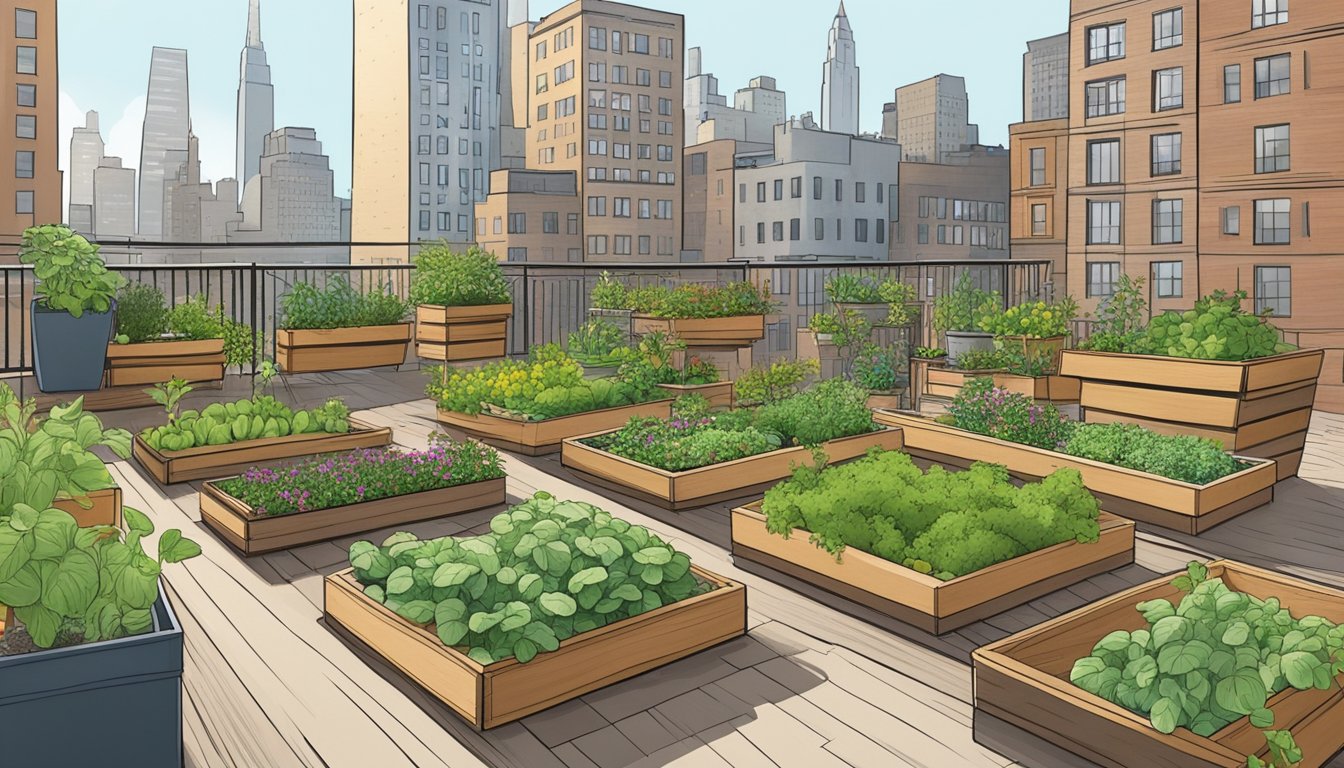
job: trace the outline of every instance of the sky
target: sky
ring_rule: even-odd
[[[122,156],[128,165],[137,165],[151,48],[155,45],[188,49],[193,128],[200,139],[203,178],[213,180],[234,175],[234,134],[239,58],[246,32],[247,0],[64,0],[59,4],[62,168],[68,167],[69,137],[88,109],[98,109],[108,155]],[[880,130],[882,104],[891,100],[895,88],[942,72],[967,78],[972,122],[979,123],[982,143],[1007,144],[1007,125],[1021,119],[1021,57],[1026,41],[1066,30],[1069,0],[936,0],[845,0],[854,32],[861,75],[861,130]],[[703,48],[705,70],[719,78],[721,92],[729,96],[756,75],[772,75],[787,94],[789,114],[819,113],[821,75],[829,29],[838,4],[827,0],[635,0],[686,16],[686,44]],[[275,85],[276,125],[314,127],[334,167],[336,194],[346,196],[350,189],[353,13],[350,0],[262,0],[262,33]],[[564,0],[531,0],[533,20],[566,4]]]

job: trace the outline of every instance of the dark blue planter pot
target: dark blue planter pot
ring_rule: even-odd
[[[86,312],[78,319],[64,311],[54,311],[41,308],[35,298],[30,305],[32,343],[35,373],[39,389],[44,392],[86,392],[101,389],[106,361],[107,345],[111,341],[114,328],[115,301],[107,313]]]
[[[182,767],[182,697],[183,641],[181,627],[162,594],[154,607],[155,631],[140,636],[0,658],[0,737],[5,765],[28,766],[141,766],[159,768]]]

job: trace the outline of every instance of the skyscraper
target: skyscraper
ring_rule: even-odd
[[[258,173],[243,192],[242,223],[228,225],[229,242],[335,242],[341,235],[341,206],[333,192],[333,173],[314,128],[286,127],[271,132],[267,135]]]
[[[90,110],[86,115],[85,126],[74,128],[71,139],[69,167],[69,206],[67,222],[75,231],[88,235],[94,231],[94,174],[104,154],[104,143],[100,133],[98,112]]]
[[[244,188],[250,179],[257,174],[267,135],[274,129],[274,93],[266,54],[261,37],[260,14],[260,0],[250,0],[246,42],[241,54],[239,84],[237,94],[236,153],[236,178]]]
[[[942,163],[948,154],[962,151],[965,146],[979,143],[978,125],[968,123],[969,103],[964,77],[940,74],[925,80],[898,88],[895,92],[894,106],[890,104],[884,107],[883,136],[894,139],[903,146],[905,162]]]
[[[57,12],[55,0],[0,2],[0,41],[5,41],[5,74],[0,76],[5,84],[5,94],[0,101],[0,188],[0,257],[7,259],[16,254],[18,241],[27,227],[61,219],[62,177],[58,164],[58,131]]]
[[[828,55],[823,70],[821,109],[821,126],[823,130],[855,135],[859,133],[860,73],[856,58],[855,40],[842,0],[829,34]]]
[[[1069,33],[1060,34],[1027,42],[1028,50],[1023,59],[1023,69],[1024,121],[1030,122],[1063,118],[1068,117],[1069,89]]]
[[[182,158],[187,153],[190,124],[187,50],[153,47],[141,146],[138,233],[142,238],[154,239],[163,237],[164,182],[182,160],[172,163],[168,153],[182,153],[173,157]]]

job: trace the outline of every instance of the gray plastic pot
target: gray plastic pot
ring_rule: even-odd
[[[31,328],[34,368],[39,390],[47,393],[96,391],[101,388],[106,364],[107,347],[112,338],[114,329],[115,303],[104,313],[84,312],[79,319],[64,311],[55,311],[41,308],[35,298],[30,305]]]
[[[992,351],[994,347],[994,338],[993,334],[977,332],[946,331],[947,352],[947,364],[955,366],[961,355],[974,350]]]

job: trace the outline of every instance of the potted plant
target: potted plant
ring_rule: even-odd
[[[182,630],[160,588],[162,566],[198,556],[201,548],[172,529],[158,537],[156,558],[144,552],[144,541],[155,529],[148,517],[129,507],[124,510],[128,532],[113,526],[80,526],[68,512],[50,506],[50,487],[29,481],[0,510],[0,612],[5,618],[0,644],[0,738],[8,762],[18,765],[131,765],[178,766],[182,765]],[[127,738],[126,719],[117,713],[131,713],[137,728],[134,738]],[[80,737],[73,739],[71,729],[77,725]]]
[[[39,295],[33,299],[30,308],[31,333],[35,374],[39,388],[44,392],[94,391],[101,387],[106,362],[107,346],[113,335],[116,291],[126,282],[124,278],[108,270],[98,252],[98,247],[65,226],[46,225],[26,229],[19,255],[21,263],[32,265]]]
[[[621,350],[621,363],[616,372],[620,379],[642,389],[652,386],[666,391],[675,397],[694,395],[703,396],[713,407],[731,407],[733,403],[733,382],[721,380],[717,367],[689,350],[686,344],[679,339],[660,332],[655,332],[642,336],[635,348]]]
[[[624,359],[623,350],[630,341],[627,335],[617,324],[602,318],[591,319],[568,336],[567,353],[583,366],[585,378],[602,378],[614,376]]]
[[[996,317],[1002,310],[1002,299],[998,293],[986,291],[976,287],[969,273],[963,273],[950,293],[936,298],[933,323],[935,331],[945,335],[948,353],[947,360],[949,364],[956,364],[957,359],[962,353],[975,349],[992,349],[994,336],[990,330]]]
[[[902,356],[897,354],[895,348],[869,343],[860,348],[851,365],[851,376],[854,382],[869,393],[867,407],[872,409],[901,407],[902,393],[909,385],[909,371],[902,371]]]
[[[856,462],[822,469],[801,466],[791,479],[766,492],[764,501],[732,511],[732,550],[734,559],[752,561],[937,635],[950,631],[1134,561],[1134,524],[1102,512],[1075,470],[1060,469],[1042,482],[1018,488],[1001,467],[978,463],[965,472],[948,472],[936,465],[925,474],[905,452],[876,452]]]
[[[415,268],[410,285],[410,303],[416,306],[416,352],[419,357],[450,362],[465,361],[506,356],[508,321],[512,314],[512,294],[499,262],[494,255],[474,246],[464,253],[454,251],[447,242],[424,247],[414,259]]]
[[[894,279],[881,280],[849,273],[839,273],[827,280],[825,287],[827,294],[836,307],[837,313],[841,315],[856,313],[872,327],[903,326],[910,321],[909,307],[916,300],[916,292],[912,286]]]
[[[1163,313],[1144,327],[1123,323],[1123,318],[1089,337],[1077,350],[1064,350],[1060,374],[1082,380],[1080,402],[1088,421],[1125,421],[1170,434],[1194,433],[1220,440],[1227,449],[1243,455],[1275,459],[1280,480],[1298,474],[1325,351],[1301,350],[1284,342],[1268,316],[1245,311],[1246,293],[1217,291],[1198,300],[1191,311]],[[1137,304],[1142,298],[1127,298],[1126,304]]]
[[[276,334],[276,362],[286,373],[311,373],[386,366],[400,366],[405,360],[411,337],[411,324],[407,319],[409,305],[387,288],[381,287],[365,292],[356,291],[344,277],[336,277],[328,280],[324,288],[300,281],[280,300],[283,316]]]
[[[675,511],[747,496],[789,476],[792,467],[809,459],[815,449],[837,462],[855,458],[874,448],[898,449],[902,446],[900,432],[876,428],[866,401],[868,392],[843,379],[828,379],[799,394],[768,405],[711,414],[703,401],[678,400],[670,418],[633,418],[621,429],[565,440],[561,463],[597,484]]]
[[[359,541],[350,548],[350,569],[326,577],[325,610],[327,617],[419,683],[477,729],[494,728],[745,634],[746,626],[745,587],[693,566],[689,557],[646,528],[630,524],[586,503],[560,501],[540,492],[531,499],[490,521],[490,535],[422,541],[410,533],[397,533],[379,545]]]
[[[765,316],[775,310],[767,291],[745,282],[716,286],[686,284],[670,287],[661,285],[634,289],[625,288],[606,275],[594,291],[593,306],[602,310],[632,310],[633,334],[641,336],[656,331],[676,336],[691,347],[728,348],[748,347],[765,336]]]
[[[1022,356],[1029,359],[1046,358],[1050,372],[1058,370],[1060,358],[1071,331],[1070,326],[1078,311],[1078,306],[1071,297],[1055,303],[1047,303],[1043,301],[1030,302],[1014,306],[1003,312],[992,314],[988,327],[1004,345],[1019,350]]]
[[[249,328],[226,317],[222,306],[211,311],[204,295],[197,295],[171,308],[167,307],[163,292],[151,283],[134,283],[123,287],[117,298],[116,335],[107,349],[107,384],[112,387],[149,385],[162,382],[176,376],[192,383],[222,381],[227,367],[248,365],[260,340],[255,341]]]
[[[947,350],[939,347],[931,347],[917,346],[911,360],[930,365],[941,365],[945,364],[948,356]]]

